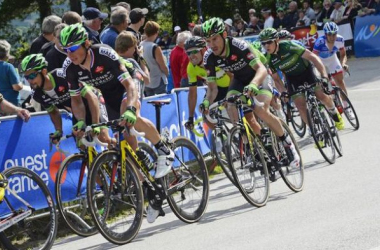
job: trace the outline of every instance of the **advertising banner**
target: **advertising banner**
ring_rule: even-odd
[[[380,33],[379,35],[380,29],[380,15],[368,15],[363,17],[359,17],[356,19],[355,28],[354,40],[355,48],[355,57],[371,57],[380,56]]]

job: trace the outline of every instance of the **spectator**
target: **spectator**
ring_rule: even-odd
[[[224,21],[225,25],[225,28],[228,36],[236,36],[236,32],[235,32],[232,19],[229,18]],[[198,34],[197,36],[199,36]]]
[[[141,44],[143,48],[143,56],[147,63],[147,65],[150,70],[150,84],[145,89],[146,96],[151,96],[157,94],[161,94],[166,93],[166,89],[168,72],[168,68],[162,51],[160,47],[155,44],[154,42],[158,36],[160,27],[159,24],[153,21],[149,21],[145,24],[144,31],[147,38]]]
[[[274,19],[273,28],[278,29],[282,29],[288,27],[287,19],[285,17],[285,13],[283,8],[282,7],[278,7],[280,8],[277,8],[277,17]]]
[[[144,8],[143,9],[139,8],[135,8],[134,10],[133,8],[129,15],[130,21],[131,22],[127,30],[128,31],[132,32],[136,37],[139,45],[142,40],[142,37],[140,31],[139,33],[140,28],[144,26],[146,14],[148,14],[148,9]]]
[[[234,14],[233,19],[234,23],[239,20],[242,20],[246,29],[247,25],[247,24],[244,20],[239,13],[235,13],[237,14]]]
[[[59,36],[62,29],[68,25],[64,23],[60,23],[62,24],[57,25],[54,30],[54,45],[47,53],[45,57],[46,61],[48,62],[47,69],[49,72],[57,68],[61,68],[67,56],[65,52],[61,49],[60,41],[59,40]]]
[[[303,9],[299,9],[301,10],[298,10],[298,14],[299,16],[298,21],[303,20],[305,24],[304,26],[309,26],[310,24],[310,20],[306,15],[304,10]]]
[[[330,17],[330,20],[336,22],[334,23],[338,23],[342,20],[344,11],[345,11],[345,6],[344,8],[343,4],[341,0],[335,0],[334,5],[334,9]]]
[[[181,31],[181,27],[179,26],[175,26],[174,29],[175,34],[172,36],[171,40],[171,44],[174,45],[177,43],[177,39],[178,35]]]
[[[343,14],[342,20],[338,23],[340,24],[349,23],[351,24],[351,27],[353,27],[353,23],[354,17],[356,17],[358,15],[358,11],[361,9],[361,5],[359,4],[357,0],[347,0],[347,5]]]
[[[376,14],[376,15],[380,13],[380,0],[375,0],[370,3],[369,2],[369,6],[366,10],[365,8],[365,14]]]
[[[258,17],[255,16],[251,16],[253,17],[250,17],[250,21],[248,25],[248,27],[250,34],[258,34],[262,29],[262,27],[260,26]]]
[[[303,9],[307,18],[311,21],[314,20],[316,20],[316,16],[315,11],[311,8],[310,3],[310,1],[309,0],[305,0],[303,3]],[[306,25],[308,25],[307,23]]]
[[[19,108],[6,100],[0,92],[0,112],[7,115],[7,114],[11,115],[15,114],[25,121],[27,123],[30,118],[30,114],[28,110]]]
[[[5,99],[14,105],[18,106],[19,96],[19,91],[23,89],[23,85],[20,81],[19,75],[13,65],[7,62],[8,58],[10,57],[10,53],[11,45],[5,40],[0,40],[0,93],[2,93]]]
[[[134,59],[134,56],[136,52],[140,54],[141,52],[137,50],[137,40],[133,33],[125,30],[120,32],[120,33],[117,37],[115,43],[115,49],[118,54],[125,59]],[[144,85],[148,85],[150,82],[150,75],[145,61],[144,60],[140,60],[139,66],[141,70],[140,72],[143,79]]]
[[[323,4],[323,8],[321,12],[321,14],[317,20],[320,23],[325,23],[329,21],[330,21],[330,17],[334,9],[332,6],[331,1],[332,0],[324,0]]]
[[[189,59],[186,53],[185,48],[185,41],[192,36],[190,31],[185,31],[178,34],[177,44],[171,52],[170,57],[170,64],[173,82],[174,84],[174,88],[184,87],[188,87],[187,68],[188,62],[189,64]]]
[[[126,30],[128,26],[129,17],[129,13],[126,9],[122,7],[118,7],[118,8],[114,10],[111,14],[110,19],[111,25],[102,32],[100,36],[101,42],[108,45],[114,49],[115,49],[115,42],[117,37],[120,32]]]
[[[297,27],[301,27],[305,26],[305,21],[303,20],[298,20],[296,26]]]
[[[129,3],[124,2],[120,2],[115,5],[118,6],[125,8],[129,13],[131,12],[131,8]]]
[[[42,34],[32,42],[31,47],[29,53],[32,54],[42,52],[41,50],[45,44],[51,42],[51,43],[44,48],[45,53],[55,44],[51,41],[53,41],[54,37],[54,34],[53,36],[55,26],[61,23],[62,19],[59,17],[55,15],[52,15],[45,17],[42,24],[42,29],[41,27]]]
[[[76,12],[72,11],[66,11],[62,17],[62,22],[68,25],[79,23],[82,23],[82,19],[80,15]]]
[[[314,6],[314,10],[316,17],[315,21],[319,20],[320,17],[322,13],[322,7],[320,3],[315,3]]]
[[[202,33],[201,24],[198,24],[194,26],[192,34],[194,36],[202,36]]]
[[[100,12],[99,9],[92,7],[87,7],[83,13],[83,18],[82,16],[83,22],[83,26],[86,30],[88,34],[88,38],[92,43],[93,44],[98,44],[100,43],[99,32],[101,28],[101,25],[104,19],[108,17],[107,13]]]
[[[296,26],[298,19],[298,9],[297,2],[293,1],[289,3],[289,9],[288,13],[285,18],[286,18],[286,22],[288,26],[285,28],[289,30],[290,29],[293,27],[297,27]]]
[[[250,17],[255,17],[253,16],[257,17],[256,12],[256,10],[252,8],[251,9],[250,8],[248,12],[249,16],[249,20],[252,18]]]
[[[188,23],[188,30],[191,32],[193,32],[194,26],[195,28],[195,23]]]
[[[168,32],[167,31],[163,31],[162,36],[158,41],[157,44],[163,49],[169,49],[171,42],[171,37],[170,37]]]
[[[268,28],[272,28],[273,27],[274,19],[271,15],[271,10],[268,8],[263,8],[261,11],[262,16],[263,14],[264,20],[264,29]]]
[[[244,33],[246,29],[245,28],[244,21],[241,19],[239,19],[235,21],[235,25],[234,28],[235,26],[236,36],[239,37],[244,36]]]

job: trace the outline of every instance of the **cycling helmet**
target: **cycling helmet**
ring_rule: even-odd
[[[201,27],[203,35],[203,36],[207,38],[212,36],[216,34],[222,34],[225,30],[225,25],[223,19],[214,17],[215,18],[212,18],[203,23]]]
[[[195,36],[188,38],[185,42],[185,50],[187,50],[193,48],[197,48],[201,49],[205,47],[206,47],[206,43],[204,39],[202,37],[196,36]]]
[[[292,38],[292,36],[290,32],[286,30],[280,30],[278,33],[279,40],[280,39],[287,39]]]
[[[328,22],[324,25],[323,29],[325,34],[336,34],[338,32],[339,28],[337,24],[333,22]]]
[[[259,37],[260,41],[274,40],[274,39],[278,38],[278,33],[276,29],[272,28],[267,28],[263,30],[259,33]]]
[[[24,58],[21,63],[20,68],[20,73],[30,71],[28,70],[33,70],[38,71],[42,69],[47,67],[48,64],[46,60],[43,56],[44,55],[40,53],[38,54],[32,54]]]
[[[253,48],[254,48],[260,51],[261,53],[262,49],[262,46],[260,41],[257,40],[252,43]]]
[[[62,29],[59,36],[59,40],[62,46],[65,47],[69,47],[74,45],[78,45],[82,44],[87,40],[88,36],[87,32],[84,27],[80,24],[74,24],[66,27]]]

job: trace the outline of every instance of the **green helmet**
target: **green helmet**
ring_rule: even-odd
[[[225,30],[225,25],[223,19],[214,17],[215,18],[212,18],[203,23],[201,27],[203,35],[203,36],[207,38],[212,36],[216,34],[222,34]]]
[[[43,54],[39,53],[41,54],[32,54],[24,58],[21,63],[20,68],[20,73],[25,72],[31,70],[39,71],[40,70],[47,67],[48,63],[44,57]]]
[[[277,38],[278,38],[278,33],[276,29],[272,28],[267,28],[263,30],[262,30],[259,35],[259,37],[260,41],[273,40]]]
[[[69,47],[74,45],[78,45],[82,44],[87,40],[88,36],[87,32],[84,27],[80,24],[79,23],[77,24],[69,25],[61,30],[59,37],[60,44],[64,47]]]
[[[252,43],[253,48],[254,48],[260,51],[261,53],[262,49],[262,46],[260,41],[257,40]]]

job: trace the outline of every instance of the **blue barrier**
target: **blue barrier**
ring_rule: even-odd
[[[49,133],[55,131],[53,125],[47,112],[40,112],[38,113],[33,113],[29,122],[25,123],[20,119],[13,116],[0,118],[0,172],[14,166],[22,166],[35,172],[39,175],[49,188],[54,195],[55,177],[61,163],[64,160],[65,156],[59,152],[58,153],[54,147],[52,151],[49,150]],[[23,180],[14,180],[20,183],[13,183],[13,187],[17,188],[15,191],[21,195],[33,196],[33,184]],[[72,121],[71,116],[66,112],[61,113],[64,133],[70,133],[72,126]],[[75,142],[71,139],[62,142],[62,148],[71,154],[77,152]],[[41,209],[39,200],[35,200],[34,206]]]
[[[356,20],[354,32],[354,37],[355,57],[371,57],[380,56],[380,33],[379,35],[380,29],[380,15],[369,15],[362,17],[357,17]]]

